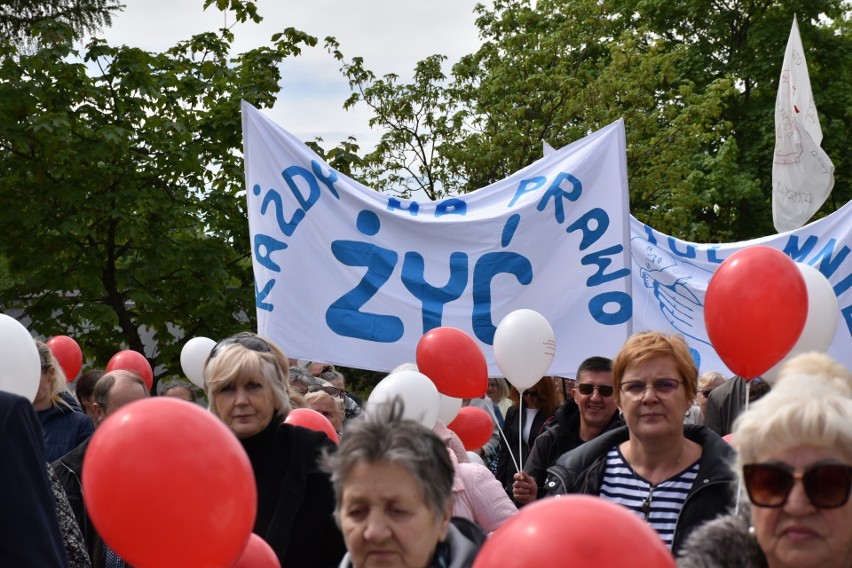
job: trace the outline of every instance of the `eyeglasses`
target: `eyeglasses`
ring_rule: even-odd
[[[612,386],[602,385],[596,385],[584,383],[575,386],[582,396],[591,396],[596,389],[601,397],[610,397],[614,394],[614,389]]]
[[[796,480],[801,480],[808,498],[814,507],[827,509],[842,507],[848,502],[852,485],[852,466],[836,463],[818,463],[802,472],[795,472],[789,465],[778,463],[756,463],[742,466],[746,488],[751,502],[757,507],[780,508],[787,502]]]
[[[218,354],[220,350],[229,345],[235,344],[239,344],[247,349],[258,352],[272,352],[271,347],[265,340],[258,336],[254,335],[239,335],[224,339],[214,346],[210,353],[209,358],[212,359]]]
[[[676,391],[681,381],[673,379],[659,379],[650,383],[646,383],[639,381],[630,381],[621,384],[620,388],[621,392],[633,398],[638,398],[642,397],[648,388],[653,389],[657,396],[662,398],[670,395]]]
[[[308,386],[307,392],[317,392],[322,391],[332,396],[332,397],[343,398],[343,391],[335,387],[331,386],[327,386],[316,384],[312,384]]]

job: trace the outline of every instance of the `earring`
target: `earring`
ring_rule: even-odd
[[[748,529],[748,532],[750,536],[755,537],[756,533],[755,527],[752,525],[750,525]]]

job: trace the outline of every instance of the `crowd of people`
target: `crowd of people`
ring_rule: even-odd
[[[502,378],[490,378],[485,396],[463,402],[486,409],[493,420],[493,437],[477,451],[467,451],[458,436],[439,419],[432,429],[404,417],[400,399],[365,413],[368,403],[346,389],[344,375],[332,365],[318,361],[296,366],[274,342],[251,333],[240,333],[215,344],[204,364],[204,392],[183,380],[161,381],[156,394],[205,405],[238,439],[251,464],[258,493],[253,531],[269,545],[282,566],[365,568],[371,566],[470,567],[489,538],[499,539],[501,526],[532,502],[570,495],[593,495],[626,508],[648,524],[681,567],[852,567],[852,372],[824,354],[811,353],[789,360],[773,384],[698,370],[683,337],[642,331],[630,337],[614,359],[593,355],[584,360],[573,377],[546,377],[520,392]],[[83,484],[85,457],[92,434],[119,408],[152,395],[139,375],[129,370],[88,370],[70,384],[47,345],[37,341],[42,376],[33,402],[0,391],[0,480],[7,512],[0,522],[0,564],[12,566],[120,567],[129,565],[98,534],[87,512]],[[311,408],[326,418],[340,441],[338,446],[325,434],[287,422],[293,408]]]

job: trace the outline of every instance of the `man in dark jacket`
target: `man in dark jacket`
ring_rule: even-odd
[[[514,475],[513,494],[516,503],[523,505],[545,496],[544,484],[547,470],[561,456],[604,432],[623,425],[623,421],[617,415],[613,395],[612,361],[606,357],[592,356],[583,361],[578,368],[576,382],[570,396],[557,411],[555,418],[537,438],[522,472]]]
[[[53,463],[51,467],[65,490],[78,524],[83,532],[90,557],[95,568],[105,567],[105,556],[115,554],[105,548],[102,540],[94,528],[87,514],[82,493],[82,465],[90,438]],[[148,390],[143,380],[135,372],[124,370],[117,370],[104,375],[98,380],[93,393],[96,426],[121,407],[132,402],[148,397]]]
[[[40,426],[30,401],[22,397],[0,391],[0,492],[0,505],[4,513],[0,516],[0,562],[4,566],[27,567],[64,567],[68,565],[58,522],[56,503],[50,486],[44,453],[44,442]]]

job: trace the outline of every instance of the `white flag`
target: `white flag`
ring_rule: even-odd
[[[824,203],[834,184],[834,166],[828,156],[821,148],[822,133],[814,101],[803,47],[795,16],[794,18],[785,53],[776,102],[775,119],[776,141],[772,174],[772,205],[774,226],[779,233],[797,229],[803,226]]]

